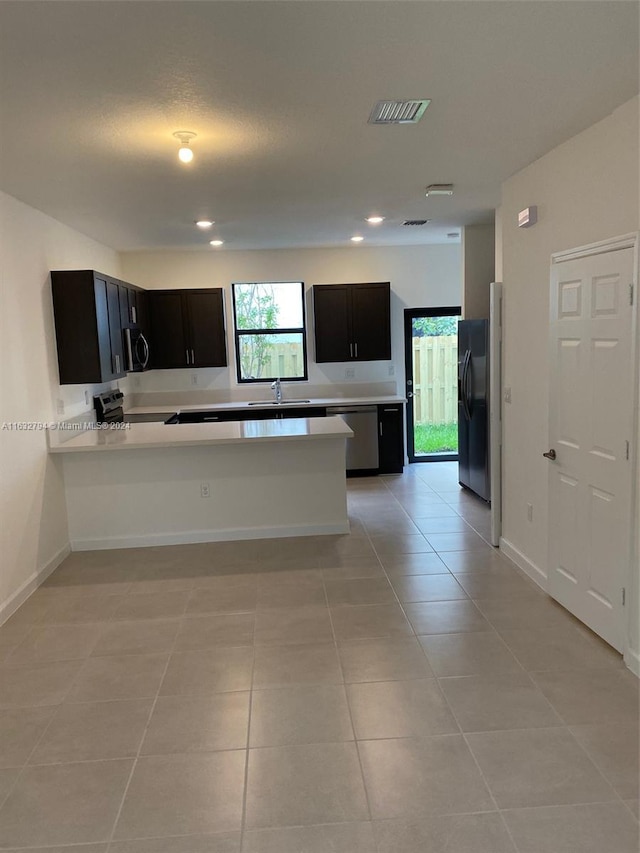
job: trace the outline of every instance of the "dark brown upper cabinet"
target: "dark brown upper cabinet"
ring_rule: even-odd
[[[132,285],[120,281],[119,286],[119,297],[121,325],[122,329],[131,328],[140,328],[144,330],[146,326],[146,292]]]
[[[331,285],[317,285],[313,287],[315,339],[316,363],[335,362],[389,360],[391,356],[390,309],[390,282]]]
[[[151,358],[151,368],[160,369],[199,367],[222,367],[227,365],[227,355],[225,329],[223,290],[219,288],[207,289],[147,291],[146,296],[148,305]]]
[[[92,270],[52,271],[51,277],[60,384],[85,384],[107,382],[125,376],[120,303],[120,281]]]

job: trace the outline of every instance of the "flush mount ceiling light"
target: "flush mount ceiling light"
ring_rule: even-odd
[[[215,224],[213,220],[198,220],[194,222],[198,227],[204,230],[210,228],[214,224]]]
[[[357,242],[355,243],[361,242],[365,239],[364,238],[363,236],[355,235],[350,238],[352,242]]]
[[[376,215],[365,218],[367,219],[365,220],[370,224],[376,225],[381,223],[384,221],[385,217]]]
[[[426,187],[426,197],[435,196],[453,196],[453,184],[433,184]]]
[[[420,120],[430,103],[430,99],[413,99],[411,100],[382,100],[376,103],[368,119],[368,123],[379,125],[384,124],[415,124]]]
[[[188,131],[178,131],[173,133],[173,136],[179,140],[180,144],[178,152],[178,156],[181,162],[188,163],[193,160],[193,152],[190,146],[191,141],[198,135],[196,133]]]
[[[215,247],[223,245],[224,241],[219,239],[215,239],[217,240],[212,240],[210,241],[210,245]]]

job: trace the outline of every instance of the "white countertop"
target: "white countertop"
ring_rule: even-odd
[[[126,408],[126,414],[136,415],[157,414],[165,414],[170,415],[177,412],[200,411],[222,411],[226,410],[247,411],[263,408],[268,409],[277,407],[273,403],[273,396],[259,401],[250,401],[256,405],[251,405],[246,401],[239,401],[222,403],[196,404],[183,405],[179,406],[171,405],[137,406]],[[389,396],[357,397],[352,398],[338,397],[313,398],[307,401],[305,397],[304,402],[292,402],[284,398],[278,408],[301,406],[305,407],[314,406],[328,407],[333,406],[380,405],[406,402],[406,398],[397,395]]]
[[[326,418],[290,418],[235,422],[183,424],[167,425],[161,422],[124,424],[122,428],[98,428],[76,433],[71,430],[48,430],[49,451],[53,453],[71,453],[105,451],[234,444],[320,440],[351,437],[353,433],[340,417]],[[168,409],[169,414],[176,409]],[[197,411],[202,407],[194,406]]]

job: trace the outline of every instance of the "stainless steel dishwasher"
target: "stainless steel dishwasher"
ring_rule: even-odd
[[[334,415],[339,415],[352,430],[354,434],[346,443],[346,469],[348,473],[377,473],[379,467],[378,446],[378,419],[376,406],[343,406],[327,407],[327,416]]]

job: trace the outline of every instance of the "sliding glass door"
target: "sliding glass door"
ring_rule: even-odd
[[[458,436],[457,412],[458,402],[457,379],[457,326],[461,311],[460,306],[439,308],[417,308],[405,310],[405,360],[406,392],[409,403],[407,407],[407,446],[409,462],[428,462],[457,460]]]

